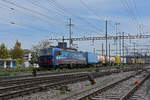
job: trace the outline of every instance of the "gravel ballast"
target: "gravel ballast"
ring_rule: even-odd
[[[78,94],[78,92],[81,92],[89,88],[91,88],[101,85],[100,88],[105,86],[111,82],[114,81],[116,81],[122,78],[132,74],[136,72],[132,71],[130,72],[126,72],[118,73],[106,76],[101,77],[96,79],[96,83],[97,82],[95,85],[91,85],[89,81],[85,81],[71,84],[66,85],[70,91],[60,91],[59,88],[55,89],[53,89],[45,90],[45,91],[32,94],[21,97],[10,99],[13,100],[62,100],[62,98],[66,98],[65,97],[73,95]],[[77,100],[73,98],[72,98],[72,100]]]

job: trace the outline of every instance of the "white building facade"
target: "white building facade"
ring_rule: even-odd
[[[0,68],[16,68],[16,60],[12,59],[0,59]]]
[[[30,63],[32,56],[32,51],[30,50],[24,50],[24,67],[30,67],[31,64]]]

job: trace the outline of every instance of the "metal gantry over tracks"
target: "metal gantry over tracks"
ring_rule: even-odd
[[[117,36],[108,36],[107,39],[110,40],[123,39],[139,39],[146,38],[150,38],[150,34],[139,34],[141,35],[137,34],[135,35],[127,35],[121,36],[123,35]],[[94,40],[106,40],[106,37],[104,36],[100,36],[102,37],[83,37],[75,38],[71,38],[72,41],[81,41]],[[57,38],[52,38],[48,40],[57,40],[55,41],[64,40],[71,40],[68,38],[61,38],[55,39]]]

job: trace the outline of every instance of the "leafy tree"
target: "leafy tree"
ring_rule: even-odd
[[[17,67],[20,67],[23,62],[23,59],[18,58],[17,57],[16,62]]]
[[[32,52],[32,57],[30,63],[32,64],[36,63],[37,65],[39,62],[39,58],[37,53],[36,52]]]
[[[22,48],[21,47],[21,43],[17,40],[15,44],[15,45],[11,51],[11,57],[14,59],[19,59],[19,62],[22,63],[23,63],[24,52]],[[21,61],[20,62],[20,60],[21,60]]]
[[[33,45],[32,49],[33,53],[32,51],[32,57],[30,63],[32,64],[37,63],[38,65],[39,61],[39,57],[40,49],[47,48],[51,46],[51,42],[47,40],[44,40],[40,42],[36,45]]]
[[[3,59],[9,58],[9,52],[4,43],[3,42],[0,46],[0,58]]]
[[[44,40],[40,42],[36,45],[33,45],[32,50],[38,54],[39,54],[40,50],[41,49],[46,48],[51,46],[51,42],[48,41],[48,40]]]

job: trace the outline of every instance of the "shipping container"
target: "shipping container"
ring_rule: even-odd
[[[116,64],[120,64],[121,61],[120,56],[115,56],[115,62]]]
[[[98,56],[94,53],[92,53],[86,52],[86,60],[87,64],[93,64],[98,63]]]

